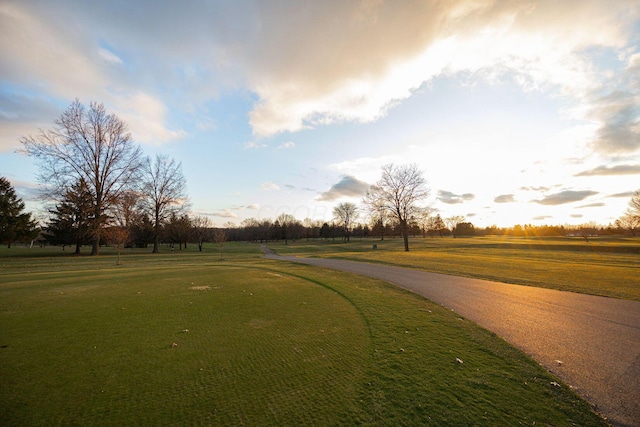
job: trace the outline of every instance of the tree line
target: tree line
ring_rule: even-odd
[[[133,141],[125,123],[115,115],[108,113],[103,105],[93,102],[87,107],[76,100],[54,122],[52,129],[41,130],[35,135],[21,138],[22,152],[35,158],[39,166],[38,180],[42,186],[42,196],[48,204],[49,219],[42,229],[42,236],[48,243],[65,246],[73,245],[77,254],[84,245],[91,245],[91,255],[97,255],[102,244],[110,244],[119,248],[127,246],[152,247],[156,253],[162,243],[182,246],[195,241],[201,250],[204,242],[214,240],[222,243],[228,239],[255,241],[313,239],[341,239],[347,243],[351,237],[402,237],[405,251],[409,251],[409,236],[466,236],[488,234],[523,236],[581,235],[586,238],[605,231],[594,224],[578,226],[544,226],[520,225],[507,229],[490,227],[480,230],[462,216],[441,217],[435,210],[423,204],[430,192],[422,173],[415,164],[383,166],[380,180],[371,186],[362,200],[363,209],[352,203],[340,203],[333,209],[333,221],[322,223],[308,219],[301,221],[285,213],[274,220],[247,219],[238,227],[213,228],[210,220],[205,217],[190,218],[187,214],[189,204],[185,180],[180,163],[161,154],[150,159]],[[24,204],[16,195],[8,180],[0,177],[0,241],[8,244],[33,239],[39,232],[30,214],[23,213]],[[625,231],[635,235],[640,228],[640,189],[632,196],[628,209],[607,232]],[[369,220],[365,223],[357,222],[362,212],[366,212]]]

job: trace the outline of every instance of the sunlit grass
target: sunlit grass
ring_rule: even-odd
[[[540,366],[501,339],[428,300],[385,283],[355,275],[262,259],[258,245],[231,244],[223,262],[212,245],[203,253],[187,251],[155,255],[136,250],[122,256],[121,265],[115,266],[116,255],[93,257],[53,256],[0,256],[0,362],[3,385],[0,389],[0,417],[3,425],[399,425],[533,425],[605,425],[585,403]]]
[[[511,239],[489,237],[485,238],[415,238],[411,240],[410,253],[403,252],[401,239],[373,240],[355,240],[350,243],[332,243],[321,241],[311,242],[301,241],[287,245],[280,243],[269,244],[277,253],[304,256],[329,257],[390,264],[447,274],[456,275],[598,295],[635,300],[640,300],[640,239],[590,239],[590,243],[580,238],[571,239],[567,238],[533,239],[515,238]],[[378,249],[372,249],[374,243]]]

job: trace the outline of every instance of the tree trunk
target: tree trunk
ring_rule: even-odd
[[[403,221],[401,226],[402,230],[402,234],[404,242],[404,250],[405,252],[409,252],[408,230],[408,227],[406,223],[406,222]]]
[[[92,248],[91,255],[99,255],[99,248],[100,236],[98,231],[96,231],[96,238],[95,236],[92,244]]]
[[[155,237],[154,235],[154,244],[153,248],[152,253],[159,253],[159,212],[157,206],[156,208],[154,230]]]

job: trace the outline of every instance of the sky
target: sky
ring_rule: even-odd
[[[552,224],[612,223],[623,214],[634,191],[640,188],[640,3],[636,0],[514,0],[385,1],[381,0],[199,1],[115,0],[107,2],[77,1],[0,0],[0,175],[6,176],[38,217],[38,169],[35,160],[19,153],[20,138],[48,128],[76,98],[86,105],[96,100],[127,123],[133,138],[149,157],[161,153],[181,162],[190,197],[191,215],[208,216],[218,226],[231,222],[239,226],[246,218],[273,219],[283,213],[330,222],[334,206],[345,201],[360,204],[368,187],[380,179],[382,165],[415,163],[422,171],[431,195],[422,203],[435,209],[442,217],[463,216],[477,227]]]

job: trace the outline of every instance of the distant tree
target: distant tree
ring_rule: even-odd
[[[182,172],[181,163],[176,163],[174,159],[169,160],[168,157],[158,154],[154,160],[146,158],[143,164],[141,190],[144,197],[142,202],[154,221],[154,226],[155,236],[154,240],[153,253],[158,253],[159,249],[160,227],[171,214],[177,214],[182,211],[185,206],[187,196],[186,189],[186,181]]]
[[[288,240],[294,240],[298,237],[298,233],[301,228],[299,223],[294,216],[284,213],[278,216],[274,224],[274,228],[277,225],[279,228],[279,238],[284,239],[286,244],[288,244]]]
[[[437,233],[441,238],[446,230],[446,226],[439,213],[437,215],[430,217],[427,227],[428,227],[428,232],[433,235]]]
[[[622,230],[627,231],[633,236],[635,237],[637,233],[640,228],[640,217],[633,216],[628,214],[628,213],[617,219],[615,223],[618,228]]]
[[[464,216],[450,216],[452,217],[445,218],[444,221],[447,227],[451,232],[453,237],[455,238],[456,236],[456,230],[457,226],[463,222],[464,222],[465,218]]]
[[[191,228],[192,228],[191,221],[187,214],[179,217],[173,212],[169,220],[165,227],[165,233],[168,240],[173,243],[177,243],[179,245],[179,249],[182,250],[183,244],[186,250],[187,247],[187,242],[190,236]]]
[[[419,226],[421,230],[423,237],[425,237],[429,230],[429,226],[433,216],[435,212],[436,214],[436,209],[430,207],[426,207],[419,212],[416,219]]]
[[[598,225],[594,222],[587,223],[581,224],[573,228],[576,235],[583,237],[588,244],[589,241],[589,237],[597,236],[598,232]]]
[[[461,222],[456,226],[455,231],[455,235],[460,236],[473,236],[477,233],[473,224],[469,222]]]
[[[628,231],[634,236],[636,236],[636,234],[640,228],[640,190],[637,190],[633,195],[629,203],[629,207],[623,215],[623,216],[616,220],[616,226],[621,229]]]
[[[220,260],[224,259],[223,258],[223,252],[224,246],[227,240],[227,235],[224,229],[215,229],[213,232],[213,238],[214,242],[218,245],[220,252]]]
[[[153,242],[155,237],[153,223],[147,214],[143,213],[138,213],[134,218],[132,223],[129,227],[131,232],[131,240],[136,247],[147,248],[149,244]]]
[[[635,218],[640,218],[640,190],[637,190],[632,197],[629,203],[629,208],[627,212],[631,215],[637,217]]]
[[[370,221],[372,228],[372,234],[380,237],[380,240],[384,240],[384,238],[387,233],[390,223],[389,216],[388,212],[384,206],[380,204],[365,204],[369,212]]]
[[[24,202],[17,195],[14,188],[5,177],[0,177],[0,242],[6,244],[9,249],[12,243],[21,240],[32,240],[37,236],[38,232],[35,222],[31,218],[31,214],[23,212],[25,207]]]
[[[131,229],[140,218],[143,210],[141,204],[141,194],[136,191],[125,191],[118,199],[109,212],[111,219],[115,221],[115,223],[123,227],[129,228]]]
[[[372,235],[380,237],[380,240],[384,240],[384,238],[387,233],[387,226],[381,218],[379,218],[372,224],[371,233]]]
[[[93,199],[92,230],[93,244],[91,254],[98,255],[102,227],[107,221],[106,211],[110,209],[124,191],[130,189],[137,179],[142,153],[140,148],[133,143],[125,123],[113,114],[108,114],[102,104],[92,102],[88,109],[76,99],[54,123],[54,129],[41,130],[36,136],[22,137],[23,152],[36,158],[40,164],[39,180],[43,183],[46,195],[57,200],[75,183],[82,179],[88,184]]]
[[[202,252],[203,247],[203,243],[207,241],[211,238],[212,234],[211,226],[212,226],[211,220],[207,217],[201,216],[196,216],[191,220],[192,230],[193,236],[197,243],[199,252]]]
[[[108,244],[112,245],[116,249],[117,253],[117,260],[116,265],[120,265],[120,259],[121,251],[127,244],[129,239],[130,233],[129,229],[126,227],[118,225],[114,225],[109,227],[105,228],[104,233],[105,238]]]
[[[382,167],[382,178],[368,190],[363,201],[369,208],[369,212],[382,212],[387,217],[395,219],[399,224],[404,241],[404,250],[409,252],[409,221],[417,216],[423,208],[417,204],[428,197],[429,191],[422,173],[415,164],[396,166],[389,164]]]
[[[93,198],[90,190],[85,180],[81,178],[65,192],[63,200],[50,210],[51,216],[47,227],[48,239],[51,244],[59,244],[63,246],[68,245],[75,245],[75,254],[79,255],[81,251],[81,246],[90,242],[94,212],[93,207]]]
[[[341,227],[343,232],[343,239],[348,242],[351,234],[354,223],[357,219],[359,212],[357,206],[353,203],[349,202],[345,202],[337,205],[333,210],[334,218]]]

